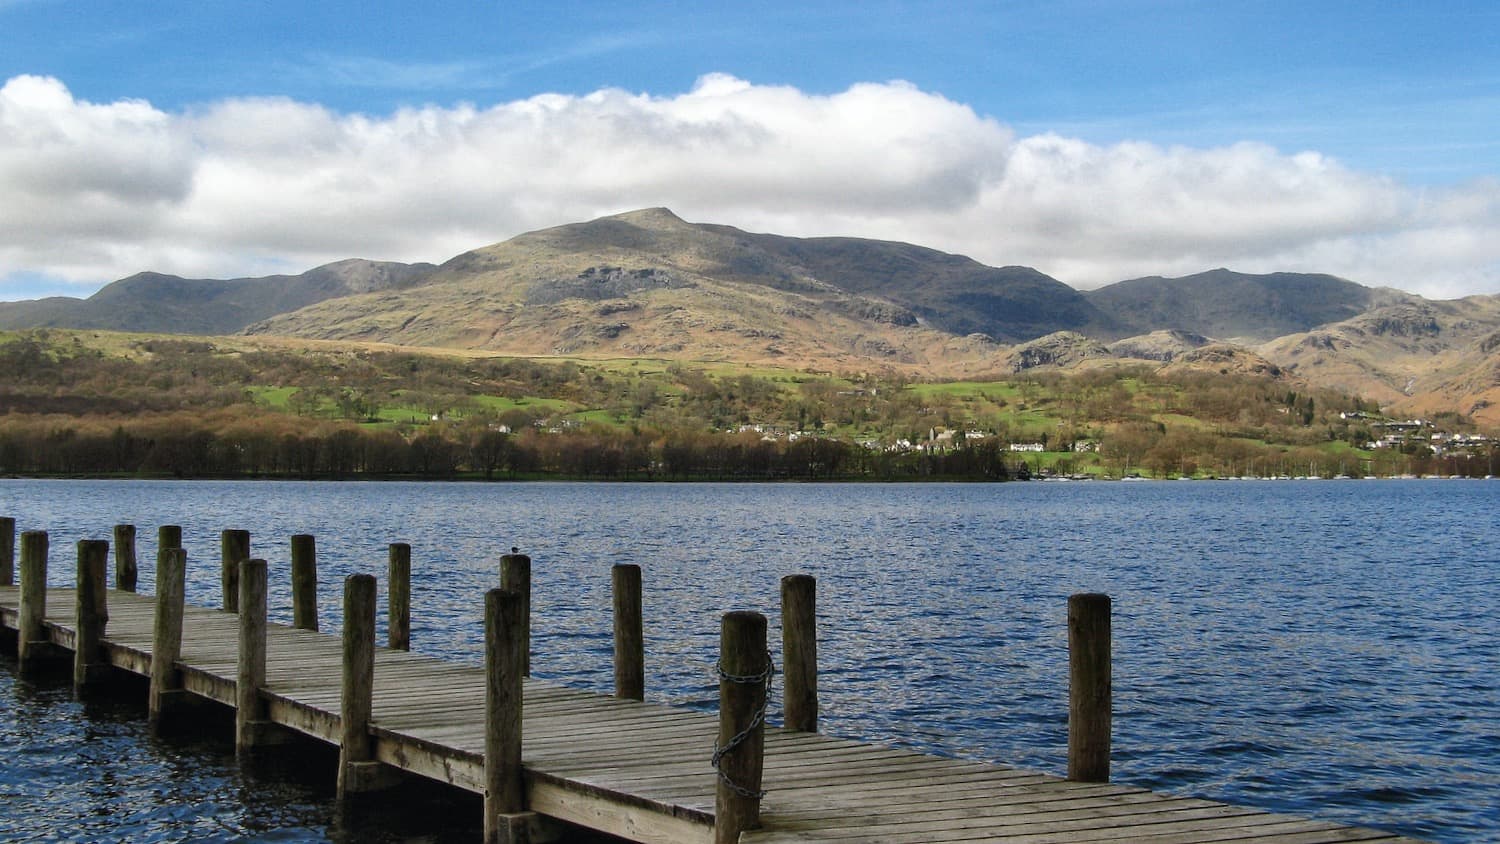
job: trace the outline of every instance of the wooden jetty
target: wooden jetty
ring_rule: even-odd
[[[24,536],[19,588],[0,571],[0,634],[17,648],[22,673],[47,660],[71,660],[79,694],[96,693],[105,674],[121,670],[152,678],[150,714],[158,726],[189,701],[205,699],[235,710],[237,751],[270,754],[287,729],[340,747],[339,795],[400,786],[402,775],[425,777],[485,796],[485,841],[538,842],[558,834],[550,818],[642,842],[1028,842],[1275,842],[1279,844],[1411,841],[1391,834],[1108,783],[1108,677],[1084,678],[1100,649],[1075,646],[1073,715],[1095,723],[1074,725],[1069,778],[876,746],[816,733],[816,691],[794,675],[813,676],[811,644],[790,643],[787,727],[757,722],[765,698],[765,619],[751,612],[725,616],[720,716],[639,701],[639,659],[625,652],[617,662],[618,696],[576,690],[526,676],[525,556],[510,554],[505,578],[520,588],[487,592],[486,666],[467,666],[408,652],[398,614],[410,612],[402,576],[410,570],[410,548],[391,547],[393,648],[374,645],[374,578],[358,574],[346,581],[344,633],[317,633],[315,616],[290,626],[265,622],[265,562],[232,559],[241,538],[225,536],[225,604],[232,591],[237,612],[183,605],[181,587],[185,554],[164,534],[156,597],[104,588],[105,543],[79,542],[77,588],[45,590],[45,534]],[[616,644],[639,640],[639,572],[616,571]],[[783,583],[788,617],[811,619],[811,578]],[[1070,638],[1087,636],[1099,618],[1070,617]],[[1097,612],[1100,596],[1084,596],[1069,613]],[[1101,719],[1076,692],[1079,685],[1106,709]],[[133,547],[125,585],[134,588]]]

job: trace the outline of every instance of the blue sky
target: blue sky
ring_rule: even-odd
[[[89,291],[137,270],[235,276],[302,269],[345,256],[432,261],[527,230],[642,205],[668,204],[687,218],[802,235],[845,234],[917,241],[996,263],[1027,263],[1081,287],[1148,273],[1172,274],[1216,267],[1324,271],[1441,296],[1500,291],[1500,125],[1500,2],[1064,1],[1054,2],[544,3],[0,0],[0,163],[0,201],[41,210],[0,229],[0,300]],[[726,165],[748,144],[780,164],[742,180]],[[489,193],[464,176],[479,160]],[[659,161],[679,161],[686,176],[666,172]],[[317,197],[350,207],[342,218]],[[528,163],[501,169],[506,154]]]

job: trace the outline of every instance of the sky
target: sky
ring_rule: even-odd
[[[140,270],[216,279],[296,272],[342,258],[435,262],[528,231],[645,207],[667,206],[685,219],[795,236],[853,236],[905,241],[967,255],[990,265],[1028,265],[1083,290],[1142,275],[1183,275],[1223,266],[1245,272],[1319,272],[1439,298],[1500,293],[1500,4],[1489,0],[1053,0],[1049,2],[805,2],[473,2],[385,0],[0,0],[0,300],[87,294]]]

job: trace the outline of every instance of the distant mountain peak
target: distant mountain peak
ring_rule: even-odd
[[[652,207],[622,213],[603,218],[626,222],[645,228],[675,228],[690,225],[667,207]]]

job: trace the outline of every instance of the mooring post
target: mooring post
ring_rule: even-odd
[[[85,697],[107,679],[111,667],[101,645],[108,620],[107,597],[107,564],[109,553],[109,542],[100,540],[80,540],[77,544],[77,578],[75,594],[75,641],[73,671],[74,691],[80,697]]]
[[[247,530],[221,530],[221,581],[223,608],[230,613],[239,612],[239,580],[242,563],[250,558],[250,535]]]
[[[640,566],[633,564],[615,564],[612,569],[615,697],[644,701],[644,647],[642,605],[642,583]]]
[[[1111,643],[1111,600],[1107,594],[1081,593],[1070,597],[1068,604],[1068,632],[1070,656],[1069,738],[1068,747],[1068,780],[1084,782],[1108,782],[1110,773],[1112,714]]]
[[[0,517],[0,586],[15,586],[15,519],[11,517]]]
[[[721,625],[721,654],[718,666],[720,703],[719,731],[713,761],[718,772],[715,819],[715,844],[736,844],[743,830],[758,828],[764,756],[764,720],[768,687],[772,670],[767,649],[767,623],[764,616],[757,612],[737,611],[724,614]]]
[[[151,729],[159,732],[163,726],[163,716],[170,711],[183,693],[176,665],[181,653],[185,592],[186,553],[181,548],[161,547],[158,552],[156,583],[157,596],[154,621],[150,683],[148,695],[148,718]]]
[[[782,577],[781,583],[781,606],[782,618],[785,728],[816,733],[819,710],[817,679],[816,583],[814,576],[799,574]]]
[[[486,844],[517,844],[528,841],[532,818],[526,811],[521,766],[523,687],[527,620],[525,598],[520,593],[503,589],[492,589],[485,594],[486,698],[484,837]]]
[[[340,801],[354,794],[387,788],[396,782],[395,772],[375,761],[374,742],[369,730],[373,707],[376,606],[376,578],[367,574],[354,574],[346,577],[344,590],[343,659],[341,697],[341,739],[336,794]]]
[[[391,543],[389,547],[388,560],[388,648],[395,650],[410,651],[411,570],[411,546],[407,543]]]
[[[170,548],[182,548],[182,530],[181,526],[175,525],[165,525],[158,528],[158,550]]]
[[[501,557],[500,588],[520,595],[522,603],[522,616],[523,624],[520,631],[523,659],[523,676],[529,677],[530,664],[531,559],[528,555],[520,554],[518,548],[513,547],[510,554]]]
[[[314,535],[298,534],[291,537],[291,561],[293,624],[295,628],[314,631],[318,628],[316,545]]]
[[[237,604],[238,610],[238,657],[236,681],[236,715],[235,750],[238,757],[247,757],[257,745],[262,744],[267,729],[265,707],[260,691],[266,684],[267,598],[267,562],[260,559],[246,559],[239,564]]]
[[[21,536],[20,587],[18,614],[18,668],[24,674],[35,670],[54,655],[44,627],[47,595],[46,591],[49,545],[48,533],[44,531],[25,531]]]
[[[118,524],[113,527],[113,533],[116,588],[120,591],[135,592],[137,588],[138,576],[138,569],[136,551],[136,527],[132,524]]]

